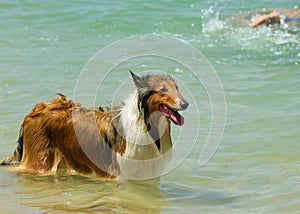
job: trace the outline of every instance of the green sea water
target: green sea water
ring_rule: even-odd
[[[281,1],[257,1],[240,2],[231,0],[167,1],[135,1],[69,1],[1,0],[0,7],[0,158],[4,158],[14,150],[20,126],[24,117],[36,103],[53,99],[58,92],[66,94],[70,98],[74,98],[74,89],[87,62],[100,50],[122,39],[145,34],[166,36],[178,39],[195,48],[204,55],[218,76],[223,87],[226,100],[226,124],[220,144],[214,156],[204,165],[199,165],[199,158],[206,142],[211,123],[210,99],[202,84],[195,80],[185,68],[167,60],[153,57],[129,60],[118,67],[106,78],[106,83],[97,93],[96,105],[109,105],[116,89],[129,79],[129,68],[138,73],[159,70],[170,73],[177,78],[185,95],[193,99],[191,107],[181,114],[186,117],[186,126],[181,129],[189,137],[183,142],[176,142],[180,151],[184,151],[185,143],[195,137],[196,129],[188,122],[196,118],[196,112],[192,110],[195,105],[199,106],[200,133],[191,151],[178,166],[158,180],[150,181],[129,181],[123,180],[109,181],[88,177],[62,174],[38,177],[11,172],[5,168],[0,168],[0,213],[183,213],[296,213],[300,211],[300,98],[300,29],[293,26],[282,26],[251,28],[226,22],[233,14],[264,8],[293,8],[298,2],[293,0]],[[179,128],[173,126],[172,136],[180,134]],[[172,48],[173,54],[183,54],[181,49]],[[124,87],[132,86],[131,81],[127,81]],[[121,94],[116,97],[122,101],[125,97]],[[99,70],[100,74],[106,75],[108,71]],[[87,88],[92,82],[86,82]]]

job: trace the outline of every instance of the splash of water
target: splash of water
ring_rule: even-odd
[[[201,10],[202,16],[201,15],[202,23],[202,33],[206,34],[222,30],[222,29],[226,28],[226,24],[225,22],[220,20],[219,17],[219,11],[217,11],[215,12],[212,6],[207,9],[203,9]]]
[[[202,31],[201,39],[202,47],[207,47],[228,46],[243,50],[245,49],[277,55],[287,54],[295,56],[299,53],[299,49],[300,39],[299,28],[294,26],[290,26],[284,23],[279,25],[269,26],[260,26],[256,28],[252,28],[243,22],[240,26],[238,23],[230,21],[230,19],[226,20],[220,20],[220,12],[212,6],[201,10]]]

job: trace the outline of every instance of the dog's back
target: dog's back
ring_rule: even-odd
[[[93,172],[102,177],[115,177],[119,172],[118,166],[115,160],[114,152],[105,142],[99,132],[102,128],[92,121],[99,120],[103,122],[101,124],[105,125],[102,120],[110,120],[111,116],[102,110],[90,109],[83,108],[79,104],[66,99],[65,95],[59,94],[59,97],[50,103],[38,103],[29,114],[25,117],[21,128],[17,147],[13,154],[0,162],[1,165],[20,164],[20,169],[24,169],[25,172],[35,174],[45,174],[51,172],[55,172],[60,165],[66,166],[66,170],[71,171],[75,171],[81,174],[91,174]],[[89,151],[84,151],[85,144]],[[89,157],[87,157],[86,152],[89,152]]]

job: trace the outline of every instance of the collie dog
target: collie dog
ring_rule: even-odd
[[[111,178],[122,177],[132,179],[145,179],[159,176],[170,159],[172,145],[170,131],[170,121],[180,126],[184,124],[184,118],[177,112],[187,108],[189,104],[181,94],[174,80],[169,75],[151,75],[140,77],[130,71],[136,90],[122,105],[104,110],[101,106],[97,109],[88,109],[71,100],[67,100],[64,94],[60,94],[54,101],[47,103],[38,103],[29,114],[25,117],[20,130],[17,147],[12,155],[1,161],[1,165],[18,164],[16,168],[23,172],[33,174],[42,175],[52,173],[56,173],[58,169],[64,169],[68,172],[83,174],[94,174],[103,178]]]

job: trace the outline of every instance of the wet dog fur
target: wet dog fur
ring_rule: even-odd
[[[126,171],[132,169],[123,158],[127,160],[147,160],[162,156],[172,149],[170,121],[183,126],[184,120],[178,111],[187,109],[188,103],[180,93],[174,79],[167,75],[150,75],[141,77],[131,72],[132,78],[137,89],[122,105],[105,110],[100,107],[96,109],[90,109],[83,107],[78,103],[71,100],[67,100],[65,95],[61,94],[52,102],[44,103],[38,103],[24,119],[20,131],[16,149],[13,154],[1,161],[0,165],[9,165],[16,164],[17,168],[23,172],[32,174],[43,175],[56,172],[60,168],[66,169],[67,172],[83,174],[94,174],[103,178],[115,178],[122,174],[126,175]],[[165,126],[161,128],[162,121]],[[142,169],[136,169],[134,173]]]

